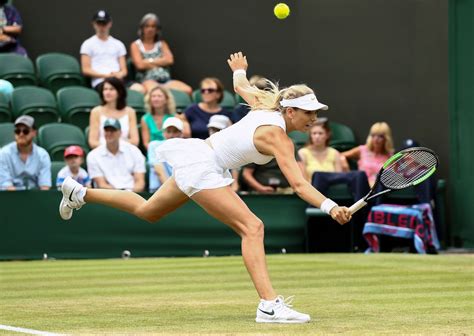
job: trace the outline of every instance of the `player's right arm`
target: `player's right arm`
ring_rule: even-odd
[[[304,177],[298,165],[294,156],[294,146],[292,141],[280,127],[274,126],[262,126],[257,129],[254,138],[254,142],[257,149],[262,153],[274,156],[280,169],[297,195],[305,201],[314,206],[320,208],[322,204],[327,198],[311,185]],[[339,223],[343,224],[349,221],[351,217],[348,208],[336,206],[330,210],[331,217]]]

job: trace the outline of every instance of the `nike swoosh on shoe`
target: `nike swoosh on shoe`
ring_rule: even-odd
[[[262,310],[259,308],[258,307],[259,311],[262,311],[260,312],[264,313],[268,315],[273,316],[275,313],[273,309],[271,310],[273,311],[269,312]]]
[[[74,187],[69,196],[69,201],[73,202],[72,197],[71,197],[75,190],[75,187]]]

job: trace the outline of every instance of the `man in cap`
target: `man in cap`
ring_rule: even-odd
[[[96,187],[106,189],[122,189],[131,190],[135,192],[140,192],[144,191],[145,185],[145,158],[137,147],[127,142],[120,140],[121,134],[121,126],[119,120],[110,118],[105,121],[103,125],[106,143],[98,147],[90,152],[87,157],[87,165],[89,173]]]
[[[49,155],[46,150],[36,145],[33,141],[36,135],[35,122],[33,117],[24,114],[16,119],[14,125],[15,141],[3,147],[0,151],[0,190],[16,190],[35,189],[48,190],[51,186],[51,163]]]
[[[124,45],[120,40],[116,39],[110,35],[110,30],[112,26],[112,18],[109,13],[104,10],[100,10],[93,15],[92,23],[96,34],[83,42],[80,49],[82,71],[84,75],[92,78],[92,87],[95,87],[102,82],[104,78],[111,77],[122,79],[127,76],[126,55],[126,49]]]
[[[174,138],[183,138],[183,133],[184,125],[183,121],[176,117],[170,117],[165,120],[162,127],[164,136],[166,140],[162,141],[157,140],[150,142],[148,149],[148,163],[150,168],[149,183],[149,192],[155,192],[172,174],[172,168],[167,162],[159,162],[156,156],[155,152],[158,146],[162,144],[165,141]]]

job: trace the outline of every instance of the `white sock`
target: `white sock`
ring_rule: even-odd
[[[81,188],[78,192],[78,196],[79,200],[83,203],[85,203],[84,198],[86,194],[87,190],[87,189],[88,188],[85,187]]]
[[[277,296],[276,298],[271,300],[267,300],[261,299],[261,302],[264,302],[266,304],[270,304],[277,303],[275,302],[279,299],[278,298]]]

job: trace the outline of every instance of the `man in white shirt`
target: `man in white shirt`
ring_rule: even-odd
[[[142,192],[145,188],[145,158],[137,147],[127,142],[120,140],[121,132],[120,122],[116,119],[107,119],[104,124],[104,129],[106,144],[100,146],[90,152],[87,157],[87,165],[89,174],[94,183],[97,188],[110,189],[122,189],[131,190],[135,192]]]
[[[104,10],[99,10],[93,17],[93,26],[96,34],[83,42],[80,49],[81,59],[81,67],[84,75],[92,78],[92,87],[95,87],[102,82],[104,78],[111,77],[122,79],[127,76],[126,55],[126,49],[124,45],[120,40],[116,39],[110,35],[110,30],[112,26],[112,17]]]

